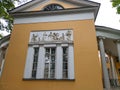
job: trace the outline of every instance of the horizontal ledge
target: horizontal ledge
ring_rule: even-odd
[[[29,45],[38,45],[51,44],[73,44],[75,42],[71,41],[59,42],[55,41],[57,42],[54,41],[54,42],[49,41],[51,42],[29,42],[28,46]]]
[[[49,80],[60,81],[75,81],[75,79],[41,79],[29,78],[23,78],[24,81],[34,81],[32,80],[36,81],[41,80],[47,80],[45,81]]]

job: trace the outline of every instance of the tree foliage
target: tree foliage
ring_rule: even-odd
[[[8,21],[8,25],[6,26],[5,26],[2,24],[1,23],[2,27],[3,27],[7,30],[10,31],[8,30],[12,30],[13,20],[14,19],[10,16],[9,11],[10,10],[14,8],[15,6],[14,7],[14,2],[18,0],[0,0],[0,18],[6,20],[7,23]]]
[[[5,0],[0,0],[0,19],[4,19],[7,23],[7,24],[5,27],[4,23],[0,25],[4,28],[2,29],[0,29],[0,30],[4,30],[5,29],[7,31],[11,31],[13,26],[13,18],[11,15],[10,17],[9,10],[13,10],[11,9],[15,8],[15,2],[19,2],[19,4],[22,3],[23,5],[23,1],[25,4],[25,1],[27,2],[29,0]]]
[[[116,8],[118,14],[120,14],[120,0],[112,0],[111,3],[112,1],[112,6]]]

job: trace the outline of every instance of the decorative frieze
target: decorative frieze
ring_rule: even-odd
[[[45,43],[54,42],[72,42],[73,40],[73,31],[71,30],[58,30],[54,31],[41,31],[31,32],[30,34],[30,38],[29,43],[31,44],[36,43],[34,44],[38,43],[38,44],[43,42],[43,43],[47,42]]]

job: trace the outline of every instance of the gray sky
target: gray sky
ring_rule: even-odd
[[[98,14],[97,19],[95,24],[97,25],[111,27],[112,28],[119,29],[120,31],[120,15],[116,14],[116,9],[112,7],[112,2],[111,4],[110,0],[90,0],[92,1],[101,3],[101,6]]]

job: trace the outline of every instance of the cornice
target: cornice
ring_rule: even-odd
[[[66,14],[77,13],[90,12],[94,12],[95,11],[97,7],[93,6],[95,7],[86,7],[78,8],[66,9],[62,10],[50,11],[31,11],[23,12],[9,13],[14,17],[23,17],[28,16],[26,17],[31,16],[42,16],[45,15],[43,16],[47,15],[45,16],[53,15],[57,15],[58,13],[58,15],[62,14]],[[93,14],[96,16],[96,13]]]

